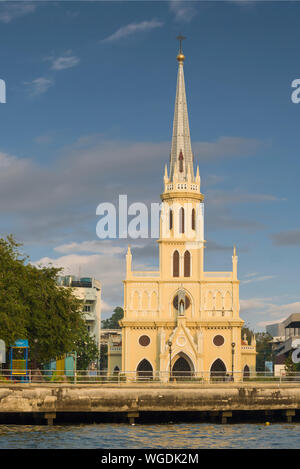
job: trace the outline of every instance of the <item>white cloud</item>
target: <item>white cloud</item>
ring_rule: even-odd
[[[123,246],[121,240],[89,240],[91,241],[74,242],[54,247],[54,251],[62,255],[58,257],[44,257],[34,262],[33,265],[51,265],[55,267],[64,269],[62,275],[73,275],[79,277],[93,277],[99,280],[102,286],[102,297],[103,301],[102,308],[103,312],[111,313],[115,307],[123,305],[123,287],[122,283],[125,277],[125,256],[127,249],[127,240],[123,240]],[[138,270],[146,270],[150,267],[143,262],[139,262],[139,258],[145,256],[149,255],[153,258],[153,253],[151,249],[149,251],[149,243],[135,243],[131,245],[134,259],[133,269]],[[156,254],[158,258],[158,250]]]
[[[109,313],[108,316],[110,317],[112,313],[116,306],[115,304],[109,304],[101,299],[101,319],[105,319],[103,317],[103,313]],[[119,304],[118,306],[120,306]]]
[[[270,321],[262,321],[257,323],[258,326],[266,328],[265,327],[268,325],[280,323],[286,319],[286,317],[284,317],[280,318],[281,319],[274,321],[276,320]]]
[[[284,198],[280,198],[275,195],[271,194],[258,193],[248,192],[243,192],[238,188],[230,191],[218,190],[216,189],[207,191],[207,197],[209,197],[210,201],[214,206],[225,207],[233,204],[248,203],[273,202],[287,200]]]
[[[108,253],[111,255],[120,254],[124,254],[127,248],[123,247],[117,246],[111,241],[90,240],[92,241],[74,242],[61,245],[54,248],[55,251],[63,254],[84,252],[104,254]]]
[[[273,242],[273,244],[280,246],[300,246],[300,229],[295,229],[297,230],[284,231],[274,234],[270,235]]]
[[[51,69],[53,70],[60,71],[66,69],[71,68],[79,64],[80,60],[79,57],[70,55],[65,55],[55,58],[51,57],[47,58],[52,62]]]
[[[254,139],[249,139],[241,137],[223,136],[212,142],[197,142],[193,143],[193,147],[195,155],[201,160],[206,159],[210,159],[208,160],[230,157],[235,157],[248,156],[256,153],[257,150],[264,144],[262,141]]]
[[[280,322],[285,319],[290,315],[294,313],[300,313],[300,301],[298,301],[280,304],[282,301],[282,297],[274,297],[270,298],[260,298],[240,299],[240,304],[241,316],[243,319],[247,318],[251,319],[252,322],[259,317],[263,316],[265,320],[261,321],[257,321],[256,325],[263,328],[266,324],[270,324]],[[279,301],[276,305],[275,301]]]
[[[36,137],[33,139],[35,143],[42,144],[47,144],[52,142],[53,140],[53,136],[49,134],[44,134],[46,135],[41,135]]]
[[[258,276],[250,278],[246,280],[241,280],[241,283],[246,284],[257,282],[259,282],[268,280],[278,277],[275,275],[267,275],[263,276]]]
[[[197,11],[195,7],[195,3],[191,2],[187,0],[173,0],[169,1],[169,6],[170,10],[174,15],[174,17],[175,21],[179,22],[183,22],[187,23],[191,21],[193,17],[197,14]]]
[[[269,308],[270,303],[266,302],[271,299],[261,298],[251,298],[249,299],[245,299],[247,300],[240,299],[240,308],[241,312],[246,312],[267,308]]]
[[[139,23],[132,23],[122,27],[106,38],[101,41],[106,43],[109,42],[114,42],[137,33],[142,32],[150,31],[155,28],[162,27],[164,23],[153,19],[154,20],[148,21],[143,21]]]
[[[31,171],[33,166],[31,160],[27,159],[18,158],[12,155],[0,152],[0,178],[1,180],[1,175],[5,175],[6,178],[10,179],[11,184],[15,176],[19,177],[19,176],[27,171]]]
[[[40,77],[30,82],[25,82],[25,86],[26,84],[29,88],[30,90],[30,95],[31,97],[35,97],[45,93],[52,85],[53,87],[54,81],[51,79],[46,78],[42,77]]]
[[[162,183],[162,177],[157,179],[157,174],[163,175],[163,166],[170,147],[170,142],[153,143],[149,142],[109,141],[99,134],[81,138],[73,144],[60,150],[60,159],[56,158],[52,167],[41,167],[33,160],[0,153],[0,214],[13,216],[14,226],[10,226],[8,232],[20,233],[22,240],[30,239],[40,243],[42,239],[55,244],[65,244],[70,241],[71,228],[86,239],[93,237],[98,219],[95,212],[97,205],[102,202],[117,202],[117,194],[128,194],[128,202],[139,201],[146,203],[160,201],[158,196]],[[258,226],[246,220],[236,220],[225,210],[231,198],[240,203],[249,200],[239,191],[230,194],[219,191],[210,193],[206,192],[209,206],[208,214],[210,227],[247,228]],[[85,227],[94,222],[94,230],[91,235],[91,227]],[[135,174],[135,184],[132,184],[132,174]],[[38,139],[39,143],[46,140]]]
[[[13,20],[35,11],[38,5],[36,3],[21,1],[16,2],[10,1],[1,1],[0,8],[0,21],[3,23],[9,23]]]
[[[125,256],[112,256],[109,250],[104,254],[93,254],[89,255],[71,254],[66,255],[56,258],[44,257],[35,262],[34,265],[47,265],[51,264],[55,267],[63,268],[63,275],[73,275],[83,277],[93,277],[100,280],[102,287],[103,311],[111,313],[116,306],[123,306],[123,291],[122,282],[125,277]]]

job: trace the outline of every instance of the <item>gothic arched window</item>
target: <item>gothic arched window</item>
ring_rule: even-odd
[[[190,277],[190,271],[191,257],[189,251],[186,251],[184,255],[184,277]]]
[[[195,230],[195,210],[194,208],[192,209],[191,220],[192,230]]]
[[[173,213],[172,209],[170,209],[169,214],[169,229],[171,230],[173,227]]]
[[[179,172],[183,172],[183,156],[182,151],[180,151],[179,158]]]
[[[146,378],[151,379],[153,378],[153,370],[152,366],[148,360],[144,359],[139,363],[139,364],[137,368],[137,373],[138,377]]]
[[[179,252],[176,250],[173,255],[173,277],[179,277]]]
[[[184,223],[185,219],[184,209],[185,208],[181,207],[179,213],[179,219],[180,233],[184,233],[185,229]]]

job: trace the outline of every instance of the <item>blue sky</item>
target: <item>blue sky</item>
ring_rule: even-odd
[[[194,160],[199,161],[205,204],[206,270],[226,270],[231,268],[232,245],[238,245],[241,315],[246,323],[257,330],[294,312],[300,312],[299,271],[300,226],[299,215],[299,134],[300,106],[291,102],[291,82],[300,76],[299,46],[300,40],[300,2],[190,2],[158,1],[62,2],[0,2],[0,78],[5,80],[7,88],[7,104],[0,104],[1,133],[0,148],[0,194],[1,234],[14,233],[34,262],[53,262],[66,268],[66,272],[97,277],[103,283],[104,317],[117,305],[123,303],[124,255],[127,241],[99,241],[96,236],[96,207],[101,202],[116,201],[119,194],[128,194],[129,201],[158,202],[162,189],[164,164],[169,157],[177,71],[176,57],[178,45],[175,38],[181,31],[188,39],[184,42],[186,86]],[[157,267],[158,251],[155,240],[133,242],[134,268]]]

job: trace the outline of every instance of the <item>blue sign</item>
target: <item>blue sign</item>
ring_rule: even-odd
[[[27,348],[29,347],[28,342],[28,340],[26,339],[20,339],[14,342],[13,347],[27,347]]]
[[[273,373],[273,362],[271,361],[265,361],[265,371],[268,372]]]

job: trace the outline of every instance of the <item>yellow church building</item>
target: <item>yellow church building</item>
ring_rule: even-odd
[[[132,254],[129,246],[126,258],[126,278],[124,282],[124,319],[120,322],[122,329],[122,372],[132,372],[132,376],[146,376],[165,380],[183,375],[195,377],[232,376],[236,379],[243,376],[249,376],[256,368],[256,348],[255,337],[251,337],[251,343],[241,336],[241,330],[244,322],[239,315],[239,281],[237,275],[238,258],[234,247],[232,259],[232,271],[222,272],[210,272],[204,270],[204,196],[201,192],[199,166],[195,176],[190,136],[184,77],[184,58],[180,40],[180,50],[177,57],[178,63],[178,71],[173,130],[169,168],[165,168],[160,224],[159,253],[159,271],[132,271]]]

